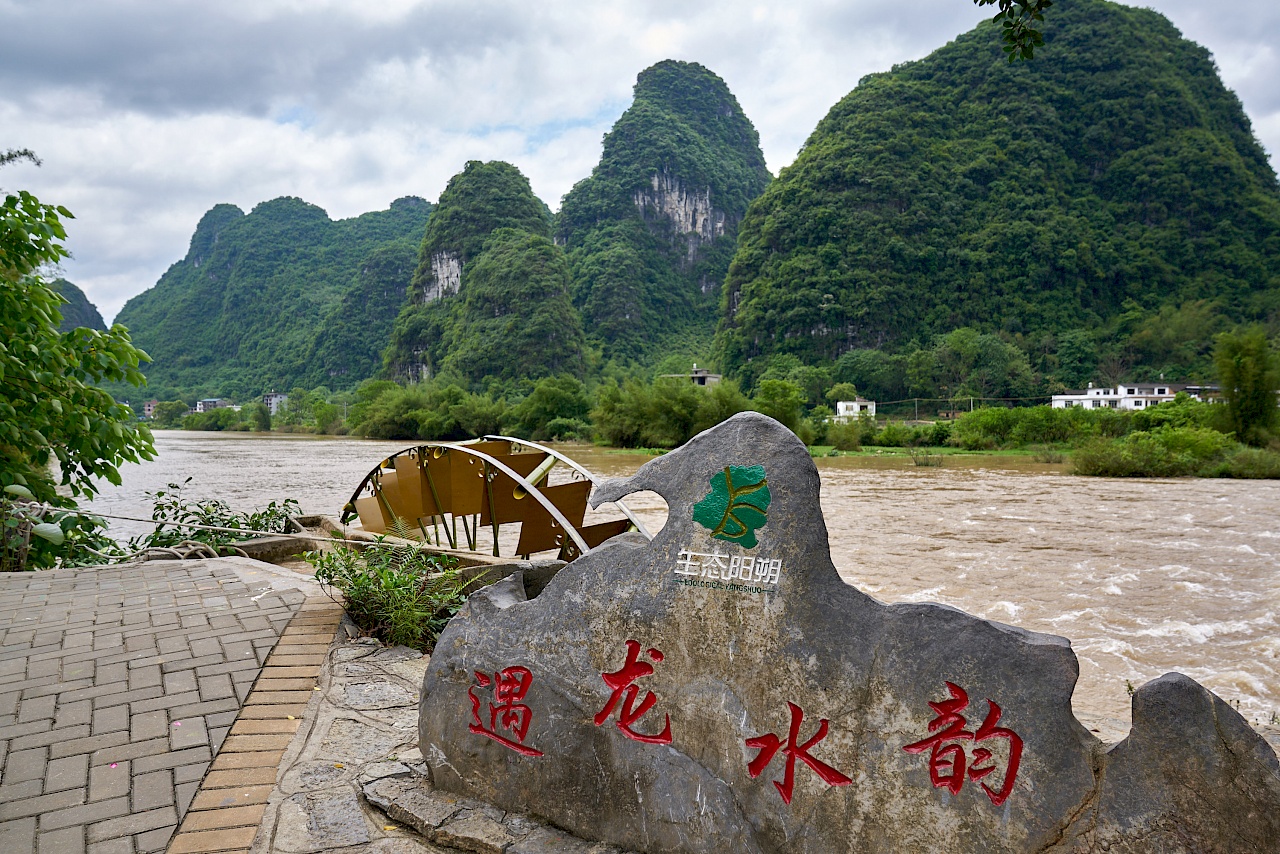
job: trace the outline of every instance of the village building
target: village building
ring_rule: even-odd
[[[194,411],[198,413],[211,411],[218,408],[227,408],[232,406],[231,400],[219,398],[211,398],[198,400]]]
[[[154,417],[155,411],[159,403],[158,399],[150,399],[143,404],[143,413],[144,417],[149,419]]]
[[[1095,388],[1091,382],[1087,389],[1052,396],[1051,407],[1058,408],[1080,407],[1092,409],[1107,408],[1126,410],[1144,409],[1172,399],[1179,393],[1185,393],[1197,400],[1205,401],[1216,398],[1219,392],[1217,386],[1168,383],[1162,381],[1154,383],[1133,383],[1121,384],[1114,387]]]
[[[837,401],[835,414],[829,420],[839,423],[844,423],[850,420],[856,419],[864,415],[874,418],[876,414],[876,402],[858,397],[853,401]]]
[[[287,405],[288,395],[283,393],[278,393],[273,391],[263,396],[262,401],[268,409],[269,413],[273,416],[277,415],[281,409]]]
[[[672,374],[660,375],[665,378],[682,378],[687,379],[695,385],[706,387],[716,385],[721,382],[722,375],[712,373],[708,370],[704,368],[699,368],[695,362],[690,373],[686,374]]]

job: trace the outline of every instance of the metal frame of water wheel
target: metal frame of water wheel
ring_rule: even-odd
[[[391,510],[382,497],[380,488],[370,482],[385,468],[385,463],[413,450],[441,448],[460,452],[476,458],[510,478],[529,495],[533,497],[572,540],[580,555],[585,555],[592,551],[577,528],[567,520],[560,509],[538,489],[536,485],[489,454],[469,448],[465,443],[439,442],[427,442],[404,449],[381,460],[361,481],[344,507],[341,519],[345,524],[355,513],[355,502],[367,485],[386,507]],[[567,456],[551,448],[518,438],[487,434],[482,441],[505,441],[514,446],[527,447],[544,453],[558,462],[562,462],[595,485],[600,482],[591,472]],[[622,501],[612,502],[646,539],[652,540],[653,536]],[[486,476],[486,493],[492,488]],[[498,547],[495,535],[494,549],[496,556]]]

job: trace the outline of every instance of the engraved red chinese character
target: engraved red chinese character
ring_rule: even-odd
[[[853,781],[842,773],[812,756],[808,751],[826,737],[829,727],[829,719],[821,719],[816,734],[803,744],[797,744],[800,728],[804,715],[803,709],[787,701],[791,716],[789,735],[785,744],[773,733],[746,739],[747,747],[761,750],[748,766],[749,775],[756,779],[767,767],[780,748],[786,758],[783,781],[773,781],[785,804],[791,804],[793,792],[795,763],[797,758],[804,762],[825,782],[832,786],[850,786]]]
[[[645,735],[630,728],[655,705],[658,699],[653,691],[648,691],[638,707],[634,705],[640,689],[633,683],[638,679],[651,675],[655,671],[652,665],[639,660],[641,645],[637,640],[628,640],[626,661],[618,671],[600,674],[604,681],[612,690],[612,694],[602,710],[594,718],[595,726],[601,726],[609,718],[616,704],[622,698],[622,705],[616,725],[627,737],[640,742],[655,744],[670,744],[672,739],[669,715],[665,715],[665,728],[657,735]],[[664,656],[659,650],[651,648],[646,651],[653,662],[660,663]]]
[[[1003,711],[998,704],[988,699],[988,713],[975,732],[966,731],[967,720],[960,713],[967,708],[969,701],[966,691],[953,683],[945,682],[952,698],[928,704],[938,716],[927,725],[932,735],[925,739],[903,747],[904,751],[915,754],[930,751],[930,777],[935,788],[947,788],[954,795],[959,793],[966,778],[977,783],[997,769],[992,751],[975,744],[989,739],[1000,738],[1008,740],[1008,758],[1002,785],[995,791],[982,781],[980,786],[994,805],[1001,806],[1013,791],[1023,749],[1023,740],[1010,729],[998,726]],[[963,746],[958,742],[969,741],[974,742],[973,759],[969,761]]]
[[[471,701],[473,722],[468,728],[471,733],[484,735],[525,756],[540,757],[544,753],[523,744],[532,720],[532,709],[519,701],[524,699],[532,683],[532,673],[528,668],[518,666],[506,668],[495,673],[491,679],[488,674],[475,671],[476,683],[467,691]],[[488,728],[483,725],[480,712],[481,700],[475,694],[476,687],[487,688],[493,685],[494,701],[489,703]],[[510,737],[500,734],[499,730],[509,733]]]

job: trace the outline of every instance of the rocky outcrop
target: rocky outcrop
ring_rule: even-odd
[[[424,282],[422,298],[423,303],[458,294],[462,271],[462,261],[456,253],[443,251],[434,253],[430,257],[431,275]]]
[[[745,412],[642,467],[632,478],[603,483],[592,498],[597,505],[643,489],[660,493],[670,507],[668,523],[650,543],[637,534],[616,538],[567,566],[537,596],[515,575],[473,596],[441,637],[424,680],[418,743],[436,789],[534,815],[586,838],[645,852],[830,852],[1271,851],[1280,835],[1280,774],[1274,753],[1228,706],[1187,678],[1174,673],[1137,690],[1132,734],[1109,751],[1076,720],[1070,707],[1079,664],[1066,639],[987,621],[941,605],[884,605],[843,582],[831,563],[815,467],[801,441],[771,418]]]
[[[712,206],[710,187],[695,191],[687,190],[679,178],[664,170],[651,177],[651,187],[635,191],[633,201],[643,217],[664,219],[670,223],[676,235],[685,241],[685,261],[692,263],[700,247],[711,243],[726,232],[726,217],[723,211],[717,210]]]

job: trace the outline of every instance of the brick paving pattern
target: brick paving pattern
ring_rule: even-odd
[[[281,636],[200,787],[179,830],[168,850],[170,854],[248,853],[260,827],[284,754],[304,721],[317,687],[317,679],[342,617],[344,609],[325,597],[308,598]]]
[[[51,854],[147,854],[164,851],[188,811],[206,808],[196,794],[220,747],[229,759],[209,776],[224,770],[249,771],[228,757],[243,756],[270,742],[238,740],[288,737],[284,732],[231,729],[279,638],[306,598],[301,591],[248,585],[232,568],[201,562],[156,562],[111,569],[57,571],[0,575],[0,852]],[[281,673],[267,693],[302,697],[293,674]],[[283,666],[302,665],[311,650],[307,652],[288,656]]]

